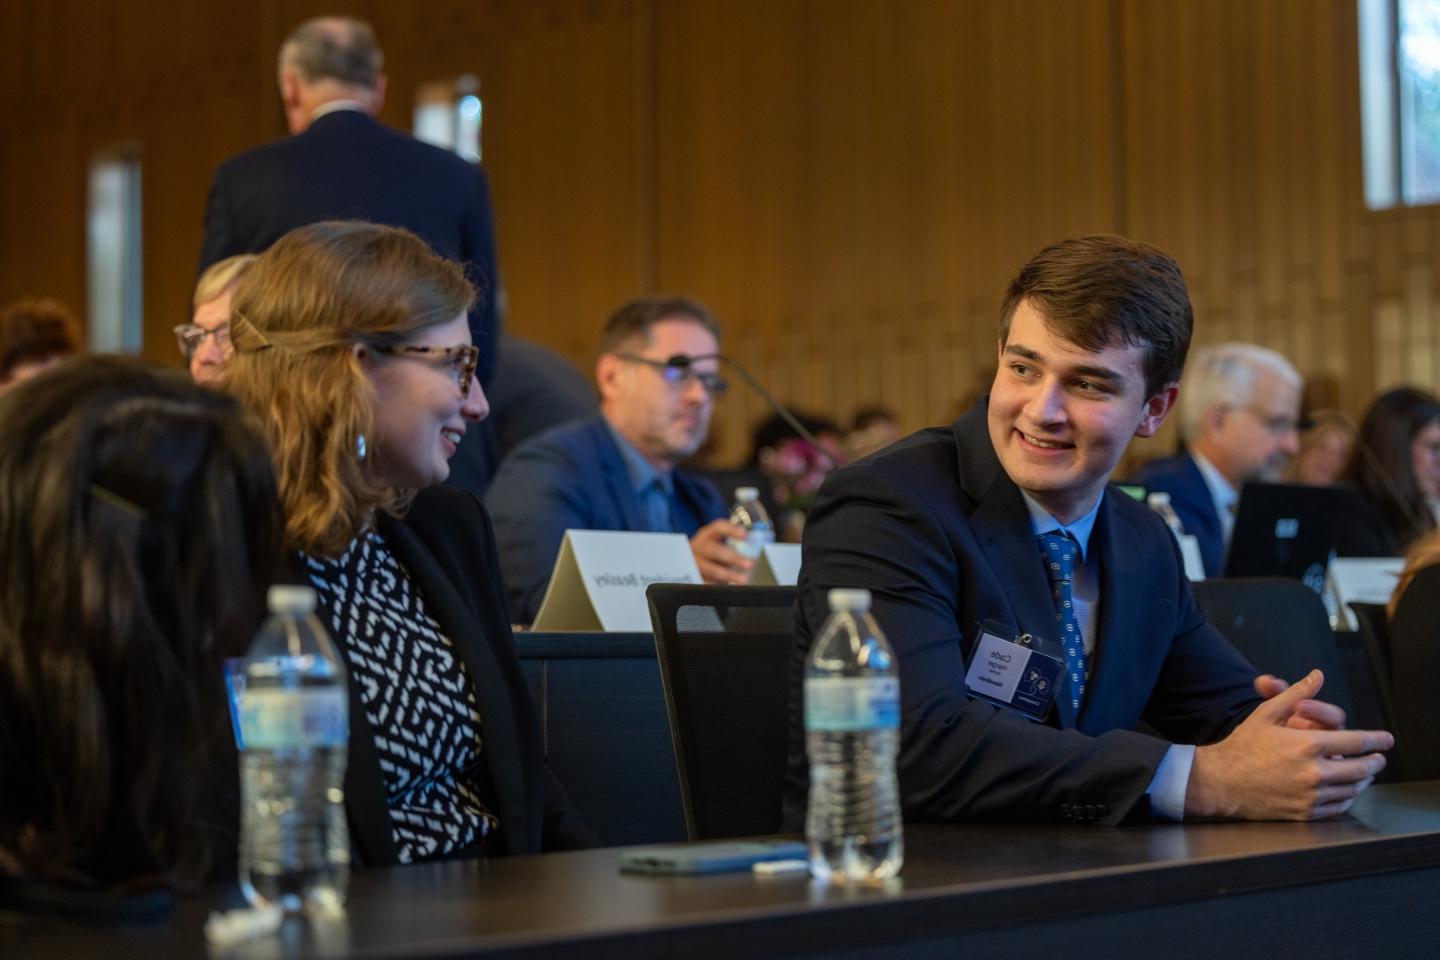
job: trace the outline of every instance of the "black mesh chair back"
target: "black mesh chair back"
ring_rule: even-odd
[[[1358,627],[1355,632],[1336,632],[1336,638],[1350,684],[1355,711],[1348,719],[1348,726],[1363,729],[1394,729],[1394,714],[1390,698],[1390,670],[1388,655],[1386,612],[1383,605],[1368,603],[1353,602],[1349,604]],[[1380,778],[1393,783],[1402,778],[1397,748],[1388,755],[1389,764]]]
[[[779,831],[787,755],[788,666],[794,634],[794,586],[779,587],[654,584],[647,591],[689,839],[697,840],[769,834]]]
[[[1396,749],[1400,751],[1406,779],[1425,780],[1440,777],[1440,697],[1436,696],[1440,680],[1440,565],[1422,569],[1404,590],[1389,622],[1389,651],[1391,663],[1391,700],[1395,718]]]
[[[1193,583],[1194,595],[1211,623],[1260,671],[1293,682],[1317,667],[1324,671],[1325,681],[1320,697],[1353,713],[1352,692],[1327,613],[1319,596],[1294,578],[1244,578],[1240,579],[1210,579]]]

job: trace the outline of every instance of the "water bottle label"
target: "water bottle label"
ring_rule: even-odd
[[[899,680],[893,677],[824,677],[807,679],[805,683],[805,714],[807,731],[835,732],[892,729],[899,727]]]
[[[767,523],[758,523],[749,529],[746,538],[727,538],[727,545],[738,553],[750,559],[758,559],[766,545],[776,542],[773,528]]]
[[[309,689],[278,689],[246,690],[241,701],[241,731],[244,748],[322,747],[344,746],[348,738],[348,705],[345,690],[336,688],[313,688]]]

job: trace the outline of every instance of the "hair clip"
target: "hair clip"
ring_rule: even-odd
[[[145,519],[148,515],[147,511],[128,499],[117,494],[95,483],[91,483],[88,488],[92,497],[112,507],[141,520]]]

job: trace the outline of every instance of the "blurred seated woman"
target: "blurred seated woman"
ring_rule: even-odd
[[[279,502],[269,452],[232,399],[194,386],[183,375],[115,357],[86,357],[70,361],[0,397],[0,809],[0,902],[95,892],[190,886],[209,875],[233,874],[238,839],[237,760],[229,723],[222,660],[243,655],[264,614],[264,592],[281,559]]]
[[[1348,417],[1336,410],[1316,410],[1308,416],[1309,426],[1301,431],[1299,451],[1287,466],[1284,476],[1285,482],[1314,486],[1333,486],[1341,483],[1345,469],[1353,452],[1356,429]]]
[[[1357,443],[1344,478],[1357,495],[1345,503],[1337,523],[1336,550],[1340,556],[1393,556],[1403,554],[1412,543],[1436,528],[1440,512],[1440,399],[1427,391],[1403,386],[1389,391],[1375,399],[1362,420]]]
[[[316,586],[322,615],[347,662],[351,700],[346,799],[356,854],[364,863],[382,864],[461,856],[527,853],[593,843],[545,767],[541,734],[514,648],[489,517],[472,494],[440,485],[468,426],[487,415],[466,313],[474,294],[459,266],[440,258],[408,231],[360,222],[325,222],[293,230],[261,256],[236,294],[231,313],[233,356],[223,384],[256,414],[273,447],[286,516],[285,543],[296,555],[298,574]]]

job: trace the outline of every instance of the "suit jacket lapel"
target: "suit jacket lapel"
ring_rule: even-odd
[[[623,457],[602,417],[597,416],[592,423],[592,439],[595,445],[596,459],[601,469],[602,480],[619,516],[623,517],[625,531],[644,531],[649,529],[648,523],[641,513],[641,508],[632,488],[630,479]]]
[[[1058,643],[1053,602],[1031,526],[1029,514],[1019,489],[1003,470],[990,440],[986,418],[986,403],[980,403],[954,424],[959,457],[959,481],[963,493],[977,504],[969,520],[990,571],[1001,588],[998,592],[1007,603],[1008,626]]]
[[[450,640],[469,674],[481,719],[483,752],[494,788],[495,811],[508,849],[528,849],[524,839],[533,827],[527,821],[525,798],[529,793],[523,777],[523,765],[515,756],[502,763],[507,751],[520,742],[513,714],[496,706],[512,703],[512,693],[503,685],[503,671],[481,627],[445,571],[415,533],[403,523],[385,519],[381,528],[396,556],[423,597],[424,606]]]
[[[1100,602],[1096,624],[1097,636],[1090,662],[1091,679],[1077,724],[1078,729],[1088,733],[1129,726],[1128,717],[1111,717],[1111,707],[1122,702],[1126,692],[1145,687],[1144,679],[1131,676],[1141,664],[1135,650],[1147,612],[1144,588],[1147,572],[1142,541],[1135,527],[1116,510],[1112,490],[1103,503],[1091,539],[1091,549],[1099,560]]]
[[[1006,626],[1056,642],[1056,608],[1050,598],[1050,587],[1030,526],[1030,515],[1018,488],[1001,467],[989,434],[985,402],[980,402],[955,422],[955,442],[958,449],[960,491],[976,505],[969,519],[990,576],[997,582],[993,595],[1003,603]],[[959,626],[968,633],[971,622]]]

